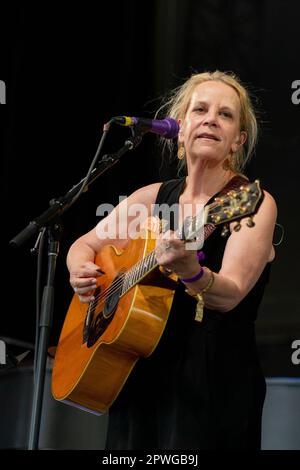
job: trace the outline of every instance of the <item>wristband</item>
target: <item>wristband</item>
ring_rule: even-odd
[[[181,281],[187,283],[192,283],[198,280],[203,276],[204,272],[203,267],[201,267],[199,273],[194,276],[190,278],[181,278]],[[205,255],[203,251],[199,251],[197,254],[198,261],[199,263],[205,259]]]
[[[201,267],[199,273],[194,276],[190,278],[181,278],[181,281],[187,283],[192,283],[198,280],[203,276],[204,272],[204,270],[202,266]]]

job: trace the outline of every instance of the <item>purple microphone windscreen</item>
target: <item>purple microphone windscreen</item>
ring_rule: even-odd
[[[179,132],[179,126],[178,122],[174,119],[169,117],[161,120],[157,119],[152,119],[135,117],[123,116],[117,116],[113,118],[113,121],[120,125],[125,126],[135,126],[142,131],[155,133],[160,135],[167,139],[172,139],[176,138]]]
[[[132,117],[133,125],[135,125],[143,130],[152,132],[160,135],[168,139],[172,139],[177,137],[179,130],[179,126],[178,122],[174,119],[169,117],[161,120],[155,119],[146,119],[142,118]]]
[[[162,120],[153,120],[152,123],[152,132],[158,133],[159,134],[168,139],[171,139],[176,138],[179,132],[179,125],[177,121],[171,118],[166,118]]]

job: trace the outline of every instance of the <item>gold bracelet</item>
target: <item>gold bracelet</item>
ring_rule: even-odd
[[[201,291],[196,293],[190,289],[186,289],[185,292],[190,295],[194,297],[198,300],[196,307],[196,310],[195,321],[201,322],[203,318],[203,309],[204,305],[203,294],[207,292],[213,285],[214,281],[214,273],[210,270],[209,269],[210,274],[210,278],[207,284]],[[205,268],[208,269],[210,268]]]

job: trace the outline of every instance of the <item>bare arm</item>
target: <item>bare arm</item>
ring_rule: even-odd
[[[265,196],[260,208],[254,219],[256,226],[249,228],[246,224],[247,218],[241,221],[242,229],[238,232],[232,231],[227,243],[220,272],[215,277],[215,284],[214,289],[207,293],[205,298],[207,307],[212,308],[218,307],[218,309],[225,312],[235,307],[248,293],[254,286],[266,265],[268,261],[273,258],[274,249],[272,243],[274,230],[277,214],[277,209],[275,201],[269,193],[264,192]],[[218,292],[222,294],[218,298]]]
[[[95,257],[102,247],[108,244],[112,244],[119,248],[125,248],[130,238],[132,238],[139,229],[139,225],[133,224],[136,214],[128,215],[128,209],[133,207],[134,204],[142,204],[144,209],[141,219],[144,219],[151,215],[151,205],[155,203],[157,193],[161,183],[155,183],[139,189],[121,202],[108,216],[101,220],[97,226],[74,242],[70,248],[67,257],[67,264],[70,274],[70,282],[72,286],[82,302],[89,302],[96,287],[96,279],[101,273],[101,268],[94,263]]]
[[[274,250],[272,244],[273,235],[277,212],[276,203],[270,194],[265,191],[265,197],[257,213],[254,217],[255,226],[250,228],[246,224],[246,218],[241,221],[242,229],[238,232],[233,231],[231,223],[231,234],[227,242],[220,271],[214,274],[214,285],[204,296],[205,304],[208,308],[224,312],[231,310],[243,299],[256,283],[266,264],[272,258]],[[199,271],[199,265],[195,252],[185,249],[181,241],[174,239],[171,245],[174,249],[158,251],[159,264],[176,272],[182,278],[189,278],[195,276]],[[198,281],[187,284],[187,287],[196,292],[200,292],[207,284],[210,278],[209,270],[205,269],[204,275]]]

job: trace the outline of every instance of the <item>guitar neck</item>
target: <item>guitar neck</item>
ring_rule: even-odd
[[[137,284],[147,275],[158,266],[158,264],[156,259],[155,250],[150,251],[144,258],[140,260],[134,265],[124,274],[124,278],[122,288],[121,296],[127,293],[131,288]]]
[[[249,215],[252,217],[257,210],[259,204],[263,198],[263,194],[261,189],[259,180],[254,181],[256,182],[241,187],[237,190],[230,190],[227,194],[217,198],[210,204],[202,208],[196,215],[185,218],[182,228],[175,233],[178,237],[186,242],[191,241],[195,241],[204,242],[204,227],[206,223],[215,226],[222,224],[229,224],[229,222],[240,219]],[[147,255],[128,270],[124,275],[121,295],[123,295],[135,285],[139,283],[142,279],[158,266],[154,249]],[[250,227],[255,225],[252,220]]]
[[[147,254],[146,257],[140,260],[125,273],[121,296],[128,292],[131,288],[137,284],[154,269],[157,268],[158,264],[156,259],[155,250],[153,250]],[[195,231],[198,226],[200,217],[197,215],[191,218],[191,225]],[[187,241],[187,239],[184,234],[184,228],[175,232],[178,237],[182,240]],[[209,212],[209,207],[215,205],[212,204],[205,209],[206,217]],[[202,227],[204,222],[201,219]]]

